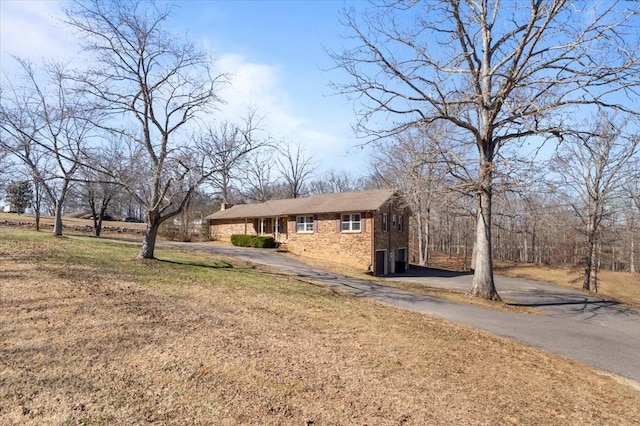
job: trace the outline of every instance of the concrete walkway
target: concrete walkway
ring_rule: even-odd
[[[476,306],[418,294],[408,291],[385,286],[367,280],[348,277],[315,268],[270,250],[244,248],[207,244],[162,242],[163,245],[210,252],[276,268],[298,277],[315,281],[408,310],[435,316],[511,338],[600,368],[636,381],[640,381],[640,314],[617,304],[551,284],[511,278],[496,277],[496,286],[502,298],[511,303],[542,308],[544,314],[539,315],[502,312]],[[471,275],[431,270],[411,270],[404,274],[398,274],[388,278],[395,280],[410,280],[427,286],[466,291],[471,287]]]

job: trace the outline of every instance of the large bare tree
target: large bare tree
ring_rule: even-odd
[[[471,295],[489,299],[499,299],[493,277],[491,224],[494,175],[501,165],[496,161],[506,145],[530,136],[561,137],[575,130],[574,115],[593,107],[629,110],[629,99],[638,96],[639,73],[637,20],[638,4],[629,2],[577,2],[566,0],[537,0],[506,2],[495,0],[442,0],[438,1],[386,1],[359,16],[354,12],[346,12],[344,22],[350,32],[352,47],[333,54],[336,65],[348,74],[347,82],[336,84],[337,90],[358,100],[359,121],[356,128],[365,135],[375,138],[383,138],[413,127],[446,120],[453,128],[449,137],[463,142],[477,153],[474,190],[477,196],[476,259]]]
[[[556,191],[562,193],[580,219],[585,230],[586,244],[586,253],[584,261],[585,272],[582,289],[598,292],[598,248],[602,238],[602,229],[603,221],[613,214],[616,200],[628,195],[624,189],[632,176],[631,161],[637,154],[640,142],[640,136],[634,133],[627,133],[632,126],[625,120],[619,120],[604,115],[594,119],[591,126],[586,125],[583,133],[567,137],[561,145],[552,160],[551,169],[556,175]]]
[[[110,114],[112,119],[107,129],[126,136],[142,146],[146,155],[144,181],[145,192],[143,200],[147,213],[147,228],[138,258],[153,258],[157,233],[161,223],[179,214],[187,205],[196,188],[215,171],[207,167],[206,159],[197,156],[190,148],[189,125],[220,102],[218,91],[226,81],[225,75],[212,75],[212,63],[208,55],[196,49],[192,43],[182,41],[165,30],[171,10],[171,4],[133,0],[116,0],[107,2],[92,0],[88,1],[74,1],[66,11],[67,21],[79,34],[86,52],[93,55],[91,70],[80,79],[84,87],[84,93]]]

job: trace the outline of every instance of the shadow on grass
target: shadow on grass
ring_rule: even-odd
[[[164,259],[155,259],[159,262],[177,265],[190,266],[205,268],[210,269],[226,269],[243,270],[249,268],[239,268],[232,264],[228,262],[221,261],[214,264],[192,261],[180,261]]]

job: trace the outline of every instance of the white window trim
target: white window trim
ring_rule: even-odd
[[[348,213],[346,214],[341,214],[340,229],[341,233],[362,233],[362,215],[359,213]],[[349,229],[343,229],[344,224],[349,224]],[[354,224],[358,224],[358,229],[354,229]],[[357,222],[355,219],[356,215],[358,218]],[[345,218],[349,218],[346,221]]]
[[[309,234],[314,233],[314,217],[311,215],[304,215],[302,216],[296,216],[296,232],[299,233],[307,233]],[[298,221],[302,218],[303,222]],[[311,229],[306,229],[310,226]],[[310,219],[310,222],[307,220]],[[301,227],[302,225],[302,229],[301,231]]]

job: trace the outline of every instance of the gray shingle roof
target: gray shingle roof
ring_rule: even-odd
[[[254,218],[309,214],[354,212],[375,211],[396,194],[396,190],[388,189],[313,195],[305,198],[274,200],[256,204],[240,204],[217,212],[206,217],[205,219],[225,219]]]

